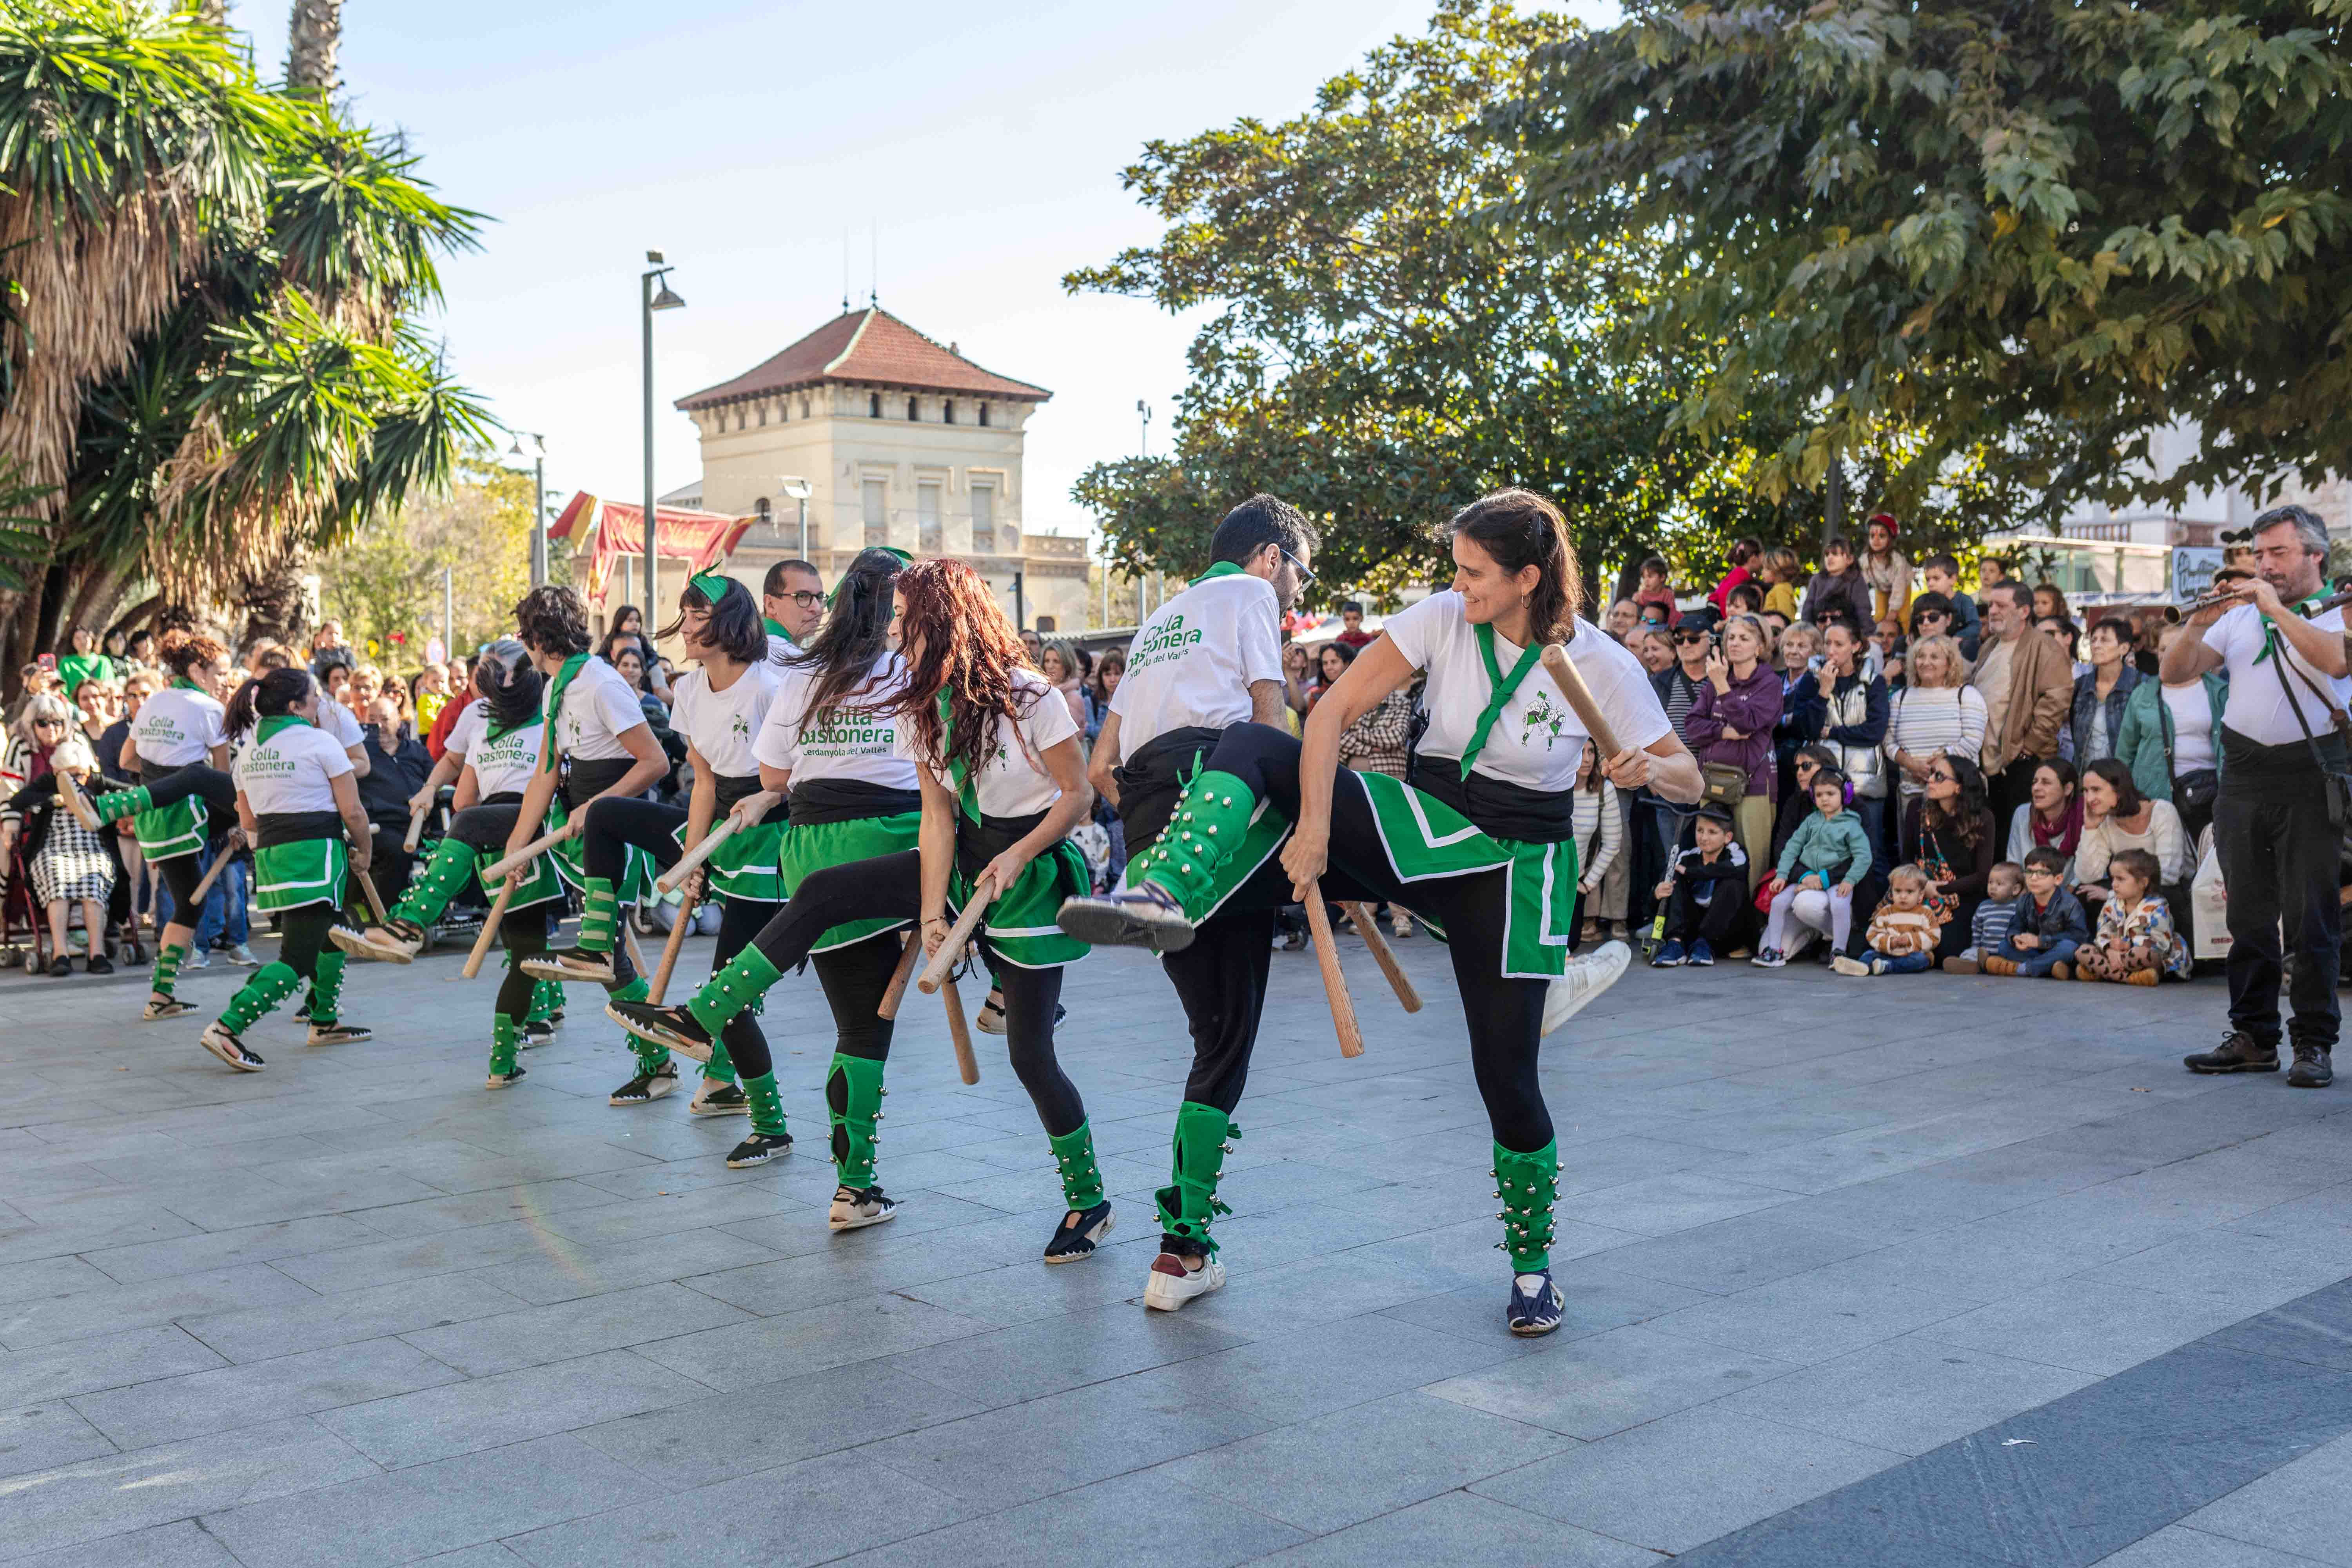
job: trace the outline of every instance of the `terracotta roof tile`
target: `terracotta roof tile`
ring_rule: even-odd
[[[1013,401],[1044,401],[1052,395],[1048,390],[988,372],[877,307],[844,313],[740,376],[677,400],[676,407],[693,410],[786,389],[827,383],[858,383],[919,390],[997,397]]]

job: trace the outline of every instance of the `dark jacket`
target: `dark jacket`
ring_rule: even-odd
[[[2115,752],[2130,769],[2137,792],[2146,798],[2172,800],[2174,783],[2168,750],[2174,741],[2172,719],[2158,679],[2146,679],[2137,683],[2126,703]],[[2227,700],[2228,683],[2219,673],[2208,672],[2200,679],[2210,715],[2210,730],[2216,769],[2220,768],[2221,716]]]
[[[412,734],[396,734],[390,748],[384,745],[381,726],[363,726],[363,746],[370,763],[370,772],[356,782],[363,814],[373,823],[405,822],[409,809],[408,803],[430,774],[434,764],[425,746]]]
[[[1700,763],[1738,764],[1747,771],[1748,795],[1770,799],[1775,781],[1773,731],[1781,717],[1781,679],[1760,659],[1746,682],[1734,679],[1727,691],[1718,694],[1711,679],[1703,683],[1684,726],[1684,736]],[[1741,731],[1743,740],[1727,740],[1721,732],[1727,727]]]
[[[1953,880],[1937,885],[1952,904],[1952,919],[1944,926],[1938,941],[1939,956],[1950,956],[1968,945],[1975,910],[1984,902],[1990,868],[2000,859],[2001,836],[1990,811],[1979,812],[1973,847],[1953,831],[1937,831],[1930,841],[1923,826],[1925,797],[1915,795],[1906,807],[1900,827],[1900,860],[1919,865],[1933,877],[1937,858],[1951,870]]]
[[[1706,891],[1709,899],[1728,895],[1745,902],[1748,896],[1748,879],[1750,865],[1737,839],[1728,842],[1716,860],[1708,863],[1696,847],[1680,850],[1670,867],[1670,874],[1679,886],[1692,889],[1695,902],[1699,891]]]
[[[2012,907],[2016,914],[2011,934],[2032,932],[2041,937],[2044,949],[2062,939],[2082,942],[2089,941],[2090,933],[2086,912],[2078,897],[2063,884],[2053,891],[2048,907],[2037,913],[2031,891],[2021,893]]]
[[[2127,661],[2119,670],[2116,682],[2103,704],[2095,693],[2096,670],[2083,674],[2074,680],[2070,719],[2064,737],[2063,754],[2080,769],[2087,764],[2086,753],[2094,712],[2104,705],[2107,734],[2113,754],[2123,756],[2120,742],[2126,707],[2132,693],[2144,679]]]
[[[1890,713],[1888,691],[1883,678],[1855,674],[1838,678],[1832,697],[1824,698],[1816,676],[1800,681],[1790,692],[1797,712],[1796,729],[1804,744],[1819,741],[1840,753],[1842,769],[1854,785],[1857,795],[1876,798],[1885,795],[1885,763],[1880,748],[1887,731]]]
[[[1825,572],[1814,574],[1802,600],[1801,619],[1817,623],[1823,612],[1842,608],[1853,617],[1853,624],[1866,637],[1874,624],[1873,596],[1868,584],[1858,565],[1841,575],[1834,576]]]

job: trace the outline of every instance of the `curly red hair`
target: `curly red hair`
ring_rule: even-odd
[[[927,559],[900,571],[894,585],[904,605],[900,626],[901,651],[920,644],[920,657],[908,659],[908,679],[895,710],[911,726],[921,753],[945,771],[960,762],[974,773],[996,748],[998,719],[1017,716],[1015,677],[1027,662],[1017,631],[994,599],[986,583],[967,563],[952,559]],[[943,689],[950,693],[950,722],[943,727],[937,697]]]

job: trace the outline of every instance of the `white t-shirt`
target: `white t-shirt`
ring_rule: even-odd
[[[2231,609],[2204,631],[2204,642],[2221,655],[2229,676],[2229,691],[2223,715],[2223,725],[2249,740],[2269,747],[2302,743],[2305,732],[2287,700],[2271,658],[2255,663],[2265,643],[2260,611],[2248,604]],[[2292,663],[2284,676],[2314,738],[2326,735],[2331,725],[2321,694],[2340,708],[2352,699],[2352,679],[2326,678],[2302,660],[2282,632],[2276,639],[2280,656]],[[2339,606],[2310,619],[2313,628],[2340,637],[2344,616]]]
[[[788,771],[795,785],[818,778],[845,779],[907,792],[919,788],[915,764],[899,752],[897,719],[884,708],[903,688],[906,673],[897,653],[885,653],[876,661],[864,686],[853,687],[847,700],[801,721],[820,673],[811,666],[787,666],[779,669],[764,723],[757,731],[752,749],[754,763]]]
[[[1186,727],[1223,728],[1252,719],[1251,683],[1282,680],[1279,600],[1269,582],[1245,574],[1230,574],[1196,584],[1172,598],[1144,623],[1129,647],[1126,670],[1110,701],[1110,711],[1120,717],[1119,750],[1129,757],[1162,733]]]
[[[717,774],[740,777],[756,774],[759,767],[752,745],[767,717],[781,675],[776,666],[761,663],[747,666],[724,693],[711,690],[707,670],[699,668],[686,672],[673,685],[672,728],[688,741]]]
[[[2161,687],[2161,698],[2168,710],[2172,727],[2173,765],[2177,775],[2215,768],[2217,764],[2210,700],[2201,679],[2183,687]]]
[[[789,636],[770,632],[767,636],[769,663],[779,664],[800,652],[798,646]]]
[[[1045,752],[1051,747],[1081,732],[1063,695],[1034,673],[1024,669],[1014,671],[1014,703],[1021,715],[1018,721],[998,718],[993,752],[977,771],[973,782],[983,816],[1012,819],[1042,812],[1058,799],[1062,791],[1045,769]],[[902,730],[899,742],[900,756],[918,763],[912,730]],[[952,791],[953,784],[945,769],[930,768],[934,778]]]
[[[344,703],[321,694],[317,727],[347,750],[361,746],[364,740],[362,729],[357,718]]]
[[[131,731],[136,753],[144,763],[162,767],[175,767],[206,760],[212,748],[225,742],[225,706],[201,690],[173,687],[156,691],[146,699]]]
[[[1418,749],[1423,757],[1458,759],[1470,745],[1479,717],[1495,689],[1458,593],[1438,592],[1386,620],[1383,630],[1409,662],[1429,673],[1423,701],[1430,721]],[[1584,727],[1548,673],[1538,666],[1531,669],[1508,700],[1473,764],[1473,772],[1523,787],[1557,792],[1572,788],[1586,736]],[[1634,655],[1580,618],[1576,637],[1567,645],[1572,661],[1622,746],[1641,751],[1675,732],[1645,669]],[[1507,679],[1523,652],[1497,634],[1493,644],[1496,664]]]
[[[498,795],[523,793],[539,769],[544,721],[531,722],[504,733],[494,740],[488,739],[489,711],[488,704],[478,700],[468,702],[446,738],[446,750],[461,757],[463,764],[475,772],[478,796],[483,800]]]
[[[356,771],[349,756],[332,736],[310,723],[298,722],[281,728],[266,740],[249,736],[234,765],[234,780],[256,816],[336,811],[337,807],[331,780]]]
[[[563,691],[562,712],[556,722],[562,753],[575,761],[610,760],[631,755],[617,737],[647,722],[637,695],[612,665],[599,658],[590,657]],[[554,684],[551,679],[548,687],[551,697]]]

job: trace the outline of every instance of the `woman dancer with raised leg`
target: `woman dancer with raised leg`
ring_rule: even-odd
[[[929,560],[905,569],[896,582],[899,640],[908,677],[894,703],[898,756],[917,764],[922,812],[919,848],[832,868],[796,884],[787,909],[682,1008],[617,1005],[612,1011],[632,1029],[677,1048],[697,1048],[805,955],[829,929],[845,921],[919,918],[925,952],[936,952],[957,910],[975,896],[989,900],[977,942],[1004,988],[1011,1064],[1035,1104],[1061,1174],[1066,1209],[1044,1257],[1052,1264],[1087,1258],[1114,1223],[1097,1165],[1083,1102],[1054,1056],[1054,1022],[1064,967],[1087,951],[1052,925],[1062,900],[1088,886],[1084,858],[1066,839],[1092,805],[1076,742],[1078,731],[1066,700],[1024,664],[1017,634],[971,568],[952,560]],[[845,1176],[835,1205],[857,1196]],[[827,1089],[837,1116],[846,1109],[835,1093],[838,1079]]]

